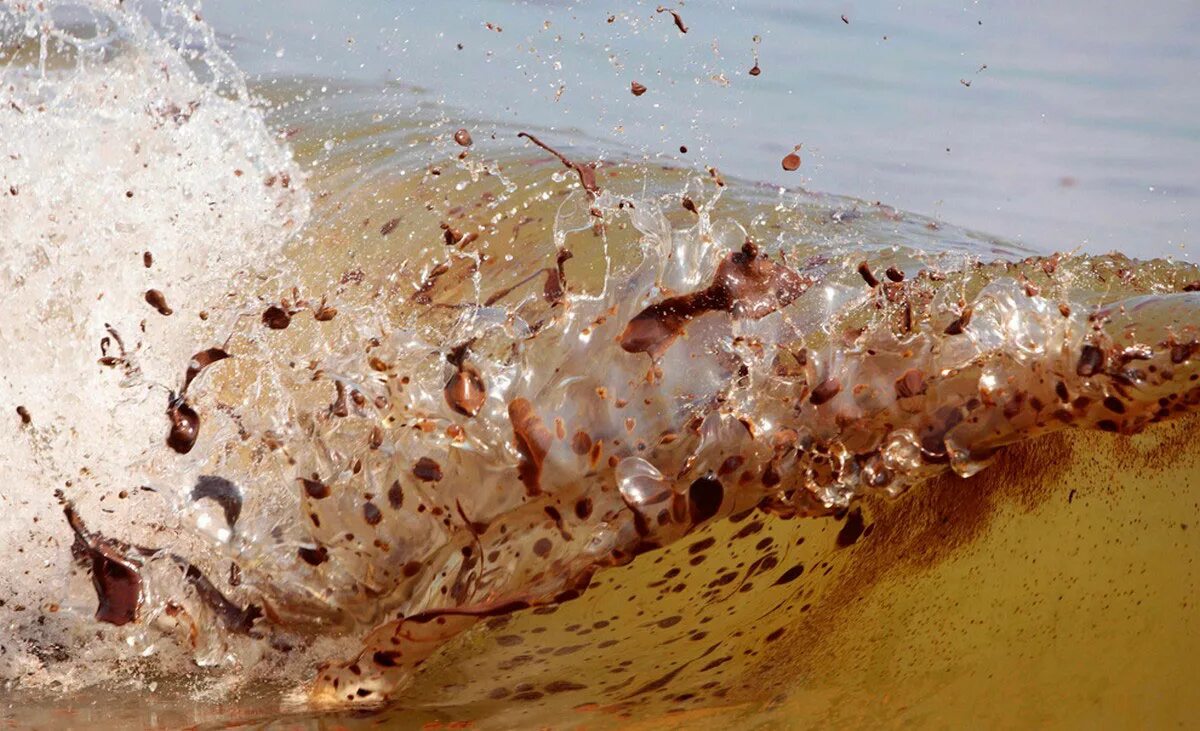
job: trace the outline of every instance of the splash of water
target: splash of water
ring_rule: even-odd
[[[786,236],[755,242],[741,225],[716,213],[717,194],[674,211],[677,198],[638,193],[561,157],[580,187],[553,200],[554,227],[536,246],[501,256],[487,246],[490,231],[441,227],[437,254],[347,272],[316,294],[284,283],[295,263],[266,261],[306,216],[300,175],[228,76],[191,69],[186,57],[221,58],[212,46],[182,52],[137,17],[97,4],[88,7],[136,43],[104,43],[103,74],[82,61],[65,72],[38,71],[0,123],[5,132],[52,130],[80,145],[14,178],[28,226],[15,231],[11,306],[36,314],[19,322],[21,342],[43,338],[45,372],[6,363],[26,381],[11,396],[32,414],[10,437],[29,451],[11,456],[27,483],[45,488],[14,520],[56,521],[50,488],[62,488],[75,547],[111,639],[72,659],[120,658],[120,644],[244,670],[254,659],[291,655],[293,668],[333,657],[304,698],[320,703],[376,703],[400,693],[417,665],[479,618],[571,599],[586,589],[594,573],[685,537],[715,520],[756,510],[784,517],[831,514],[876,491],[892,495],[947,470],[970,476],[1004,445],[1069,426],[1127,433],[1197,407],[1197,311],[1196,268],[1113,257],[1053,257],[994,263],[903,248],[850,256],[821,254]],[[139,521],[104,520],[112,485],[130,484],[130,476],[155,491],[156,508]],[[228,277],[247,269],[261,274],[268,302],[230,292]],[[67,540],[42,538],[38,554],[60,569]],[[501,168],[467,161],[461,176],[463,188]],[[54,92],[38,122],[27,121],[33,93]],[[69,100],[100,98],[121,90],[103,114]],[[75,650],[69,634],[94,625],[62,620],[58,642]],[[121,210],[120,199],[141,201],[141,174],[151,175],[150,202]],[[36,597],[55,593],[17,577],[10,590]],[[43,136],[18,156],[58,154]],[[89,354],[76,343],[108,336],[108,351]],[[57,182],[31,172],[56,166],[74,171]],[[103,143],[116,133],[139,143],[124,150]],[[26,630],[44,655],[48,630]],[[79,186],[82,160],[96,184]],[[210,318],[183,324],[183,315],[202,311]]]
[[[227,326],[230,314],[216,309],[206,322],[195,313],[247,285],[249,268],[278,256],[283,242],[303,226],[310,208],[301,172],[265,125],[238,72],[217,47],[210,31],[181,4],[166,7],[157,31],[133,3],[88,2],[69,5],[0,4],[0,214],[0,305],[7,314],[0,364],[0,396],[9,417],[0,421],[1,465],[11,487],[0,494],[0,531],[17,554],[0,577],[10,635],[0,656],[0,675],[36,683],[45,658],[79,646],[78,659],[112,659],[120,648],[81,641],[88,633],[69,620],[67,575],[60,569],[70,539],[58,530],[62,512],[52,506],[54,489],[63,489],[99,527],[146,541],[175,519],[148,501],[133,512],[122,507],[148,483],[139,480],[158,463],[164,398],[178,383],[177,364],[188,360],[196,334]],[[90,682],[82,666],[54,683]]]

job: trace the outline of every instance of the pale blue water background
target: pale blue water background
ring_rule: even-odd
[[[726,175],[876,200],[1014,240],[1040,250],[1076,248],[1196,259],[1200,182],[1200,3],[1194,0],[1007,2],[784,2],[780,0],[699,1],[679,7],[690,32],[684,35],[651,3],[583,2],[329,2],[314,0],[209,0],[203,15],[229,43],[240,65],[258,80],[306,75],[392,88],[390,113],[422,99],[444,104],[448,128],[469,120],[477,141],[485,137],[489,121],[552,130],[555,141],[581,143],[600,155],[661,157],[694,166],[716,165]],[[801,142],[804,163],[798,173],[783,173],[779,159]],[[761,76],[749,77],[755,34],[761,35]],[[638,99],[628,92],[635,78],[650,89]],[[711,80],[722,73],[729,86]]]

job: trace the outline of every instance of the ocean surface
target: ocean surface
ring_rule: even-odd
[[[749,180],[876,200],[1022,243],[1039,251],[1076,250],[1195,259],[1200,192],[1194,172],[1200,164],[1200,49],[1193,41],[1200,28],[1200,7],[1186,0],[1168,0],[1147,6],[1128,2],[774,2],[750,0],[743,2],[690,2],[681,9],[689,34],[655,16],[656,3],[478,2],[456,4],[380,2],[207,2],[203,12],[241,67],[255,80],[300,76],[403,88],[393,104],[401,110],[418,98],[440,105],[449,117],[551,128],[609,158],[628,156],[695,167],[710,165]],[[798,174],[782,172],[778,161],[797,144],[805,146]],[[641,98],[624,93],[635,79],[651,91]],[[762,74],[749,77],[757,49]]]

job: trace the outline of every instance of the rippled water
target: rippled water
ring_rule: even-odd
[[[971,158],[977,189],[948,183],[961,159],[950,155],[922,174],[912,162],[923,133],[897,133],[863,159],[812,142],[814,126],[862,139],[871,125],[828,124],[854,105],[887,104],[828,71],[812,82],[792,55],[822,46],[825,65],[871,62],[838,45],[894,21],[871,52],[926,27],[908,62],[925,68],[903,98],[954,109],[933,87],[947,43],[992,24],[965,11],[936,19],[850,8],[843,19],[686,5],[677,23],[651,6],[604,13],[572,7],[483,7],[471,18],[365,5],[353,18],[307,9],[158,6],[5,5],[4,186],[6,339],[2,399],[21,408],[6,430],[3,532],[16,551],[0,578],[6,634],[0,660],[16,723],[225,724],[292,713],[287,723],[690,725],[989,721],[994,724],[1187,718],[1196,542],[1191,537],[1197,309],[1200,272],[1188,263],[1049,254],[1059,227],[1086,233],[1120,186],[1052,183],[1050,190],[1088,201],[1069,215],[1042,195],[999,212],[1032,248],[892,207],[899,202],[986,229],[1011,159]],[[1180,185],[1105,228],[1132,255],[1180,252],[1189,192]],[[808,82],[830,94],[827,117],[796,138],[772,140],[782,120],[805,120],[796,97]],[[1196,143],[1185,127],[1170,164],[1095,162],[1131,179],[1183,168]],[[1022,75],[991,62],[946,94],[971,94]],[[768,17],[753,78],[753,41],[732,46],[737,26]],[[966,136],[1009,126],[988,114],[946,133]],[[801,173],[782,172],[779,160],[801,142]],[[934,188],[955,189],[944,209],[920,201]],[[807,192],[803,187],[844,189],[858,198]],[[903,126],[885,107],[865,117]],[[1029,109],[992,99],[1009,116]],[[1147,138],[1145,120],[1123,133]]]

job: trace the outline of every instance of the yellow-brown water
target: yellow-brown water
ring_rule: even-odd
[[[1110,727],[1187,725],[1200,709],[1190,687],[1198,651],[1194,592],[1200,555],[1193,490],[1200,459],[1189,446],[1198,424],[1189,419],[1130,438],[1090,434],[1055,436],[1009,451],[995,466],[970,479],[946,478],[894,501],[864,505],[864,521],[872,530],[850,547],[838,548],[838,520],[762,521],[760,529],[738,539],[757,519],[714,525],[694,540],[717,539],[698,566],[686,543],[606,573],[590,593],[551,612],[527,611],[473,633],[418,676],[407,701],[393,711],[271,720],[274,708],[251,695],[238,706],[201,708],[181,698],[119,695],[119,708],[91,693],[52,705],[29,697],[18,699],[18,727],[59,728],[63,724],[173,728],[189,724],[267,728],[373,728],[383,721],[405,729],[470,720],[475,727],[727,727],[729,723],[798,728],[828,725],[952,728],[967,720],[990,726]],[[768,538],[780,564],[742,582]],[[704,586],[730,569],[739,575],[713,595]],[[806,568],[799,578],[779,586],[780,575],[798,564]],[[682,667],[680,672],[651,692],[636,693]],[[553,692],[559,680],[586,687]],[[706,672],[704,666],[723,657],[733,658]]]
[[[670,546],[601,572],[581,598],[486,620],[426,662],[387,709],[317,712],[280,701],[312,681],[317,663],[353,657],[364,627],[307,618],[284,652],[206,627],[201,648],[180,641],[179,626],[110,628],[92,621],[96,598],[81,570],[65,590],[9,575],[5,585],[45,600],[38,608],[8,605],[13,652],[36,656],[38,667],[16,665],[9,715],[17,726],[231,724],[361,726],[469,722],[481,727],[679,725],[962,725],[1178,723],[1192,718],[1186,679],[1194,672],[1195,502],[1187,488],[1198,472],[1192,417],[1132,437],[1068,431],[1011,448],[975,477],[941,476],[895,499],[865,492],[841,518],[785,519],[756,512],[701,527]],[[283,103],[305,85],[277,93],[278,125],[309,177],[285,184],[272,168],[251,172],[264,197],[285,214],[313,200],[309,223],[276,260],[244,261],[235,286],[206,282],[169,215],[155,222],[170,243],[148,246],[121,228],[141,214],[114,213],[115,248],[131,256],[98,262],[121,283],[101,291],[106,305],[130,313],[129,332],[148,317],[143,288],[163,287],[176,311],[172,320],[148,319],[139,366],[172,386],[189,354],[223,341],[236,357],[207,372],[196,401],[206,420],[196,452],[249,472],[246,515],[288,516],[293,474],[271,483],[238,444],[257,444],[274,425],[265,417],[282,393],[303,407],[323,406],[332,394],[320,384],[292,393],[269,376],[286,370],[289,357],[314,356],[349,365],[364,323],[383,334],[404,321],[428,271],[443,260],[454,262],[432,294],[469,300],[474,285],[470,259],[447,246],[444,226],[479,234],[483,296],[540,267],[563,241],[576,253],[568,270],[575,293],[596,292],[607,272],[636,264],[642,232],[615,213],[602,230],[592,225],[575,178],[548,156],[519,149],[514,129],[498,128],[496,142],[480,135],[464,160],[449,139],[460,124],[414,111],[408,119],[383,121],[361,97],[313,119]],[[687,229],[696,215],[677,204],[687,194],[715,221],[732,221],[757,241],[774,242],[785,256],[826,259],[825,283],[844,297],[860,297],[855,261],[902,262],[909,269],[1025,255],[1020,249],[880,205],[791,191],[782,193],[731,180],[719,201],[715,175],[619,162],[600,169],[603,188],[662,205],[673,228]],[[160,493],[140,492],[118,478],[123,464],[53,446],[58,425],[79,429],[68,408],[38,401],[28,388],[17,397],[36,406],[14,439],[31,441],[32,463],[70,476],[64,491],[94,530],[187,555],[239,604],[263,598],[226,577],[225,552],[213,550],[210,515],[160,494],[188,490],[190,470],[164,447],[161,393],[142,403],[117,402],[115,414],[146,415],[147,446],[133,469]],[[1175,264],[1067,259],[1058,273],[1077,302],[1111,302],[1144,292],[1176,292],[1195,271]],[[51,493],[27,475],[17,496],[34,506],[28,536],[50,559],[32,571],[68,573],[68,531]],[[297,298],[338,308],[332,323],[300,316],[284,333],[246,329],[266,304]],[[845,299],[795,309],[810,325],[843,310]],[[130,384],[109,379],[85,393],[99,405]],[[281,214],[262,225],[276,244],[298,221]],[[201,617],[206,608],[185,592],[177,597]],[[21,192],[37,206],[41,189],[31,182]],[[225,202],[253,224],[260,213]],[[156,250],[154,267],[143,264],[142,248]],[[297,438],[287,448],[300,455],[307,445]],[[81,322],[81,340],[100,335]],[[54,296],[75,296],[74,282]]]

